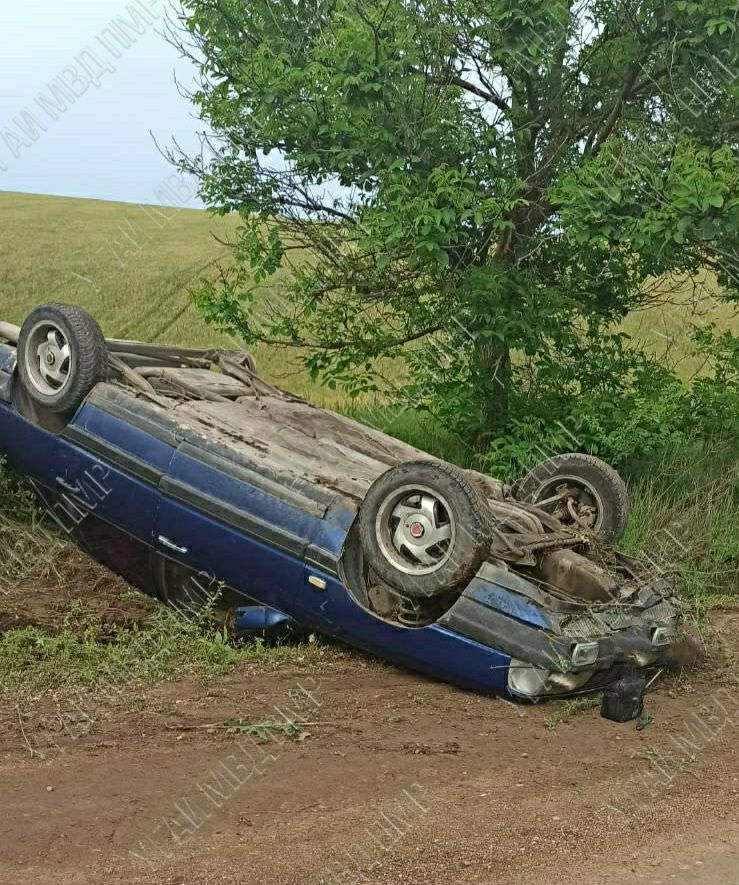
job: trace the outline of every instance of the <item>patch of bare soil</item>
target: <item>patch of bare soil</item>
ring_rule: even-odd
[[[106,885],[364,882],[376,883],[503,883],[509,885],[624,883],[735,885],[739,880],[737,837],[739,687],[733,664],[739,612],[717,616],[717,646],[706,668],[686,678],[662,677],[647,697],[651,723],[644,729],[603,721],[593,709],[570,716],[556,704],[523,707],[467,693],[354,655],[341,655],[322,673],[299,667],[270,674],[244,670],[207,686],[188,679],[114,699],[98,696],[75,719],[73,698],[59,714],[53,741],[39,741],[41,729],[55,726],[11,705],[0,710],[0,882],[4,885]],[[248,722],[271,722],[271,739],[252,734]],[[300,732],[289,737],[279,725],[287,717],[304,723]],[[62,597],[53,599],[53,621],[65,609]],[[37,610],[22,615],[45,624]]]
[[[0,586],[0,631],[36,626],[53,635],[62,628],[65,618],[82,612],[107,624],[121,626],[129,626],[141,622],[156,609],[158,604],[154,599],[130,589],[125,581],[91,560],[74,546],[59,546],[52,561],[45,558],[22,579],[14,582],[9,586]]]

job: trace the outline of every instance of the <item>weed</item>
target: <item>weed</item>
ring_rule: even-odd
[[[572,717],[582,713],[599,707],[601,702],[600,695],[585,695],[568,699],[561,702],[562,711],[568,717]]]
[[[228,720],[218,725],[225,728],[229,733],[252,736],[265,741],[270,739],[270,735],[277,734],[290,738],[295,737],[302,731],[302,727],[299,723],[284,720],[280,721],[266,720],[254,723],[242,718],[236,718]]]
[[[583,695],[577,697],[566,699],[559,702],[553,712],[548,715],[544,721],[545,727],[550,730],[554,729],[559,724],[568,720],[577,715],[591,710],[600,706],[601,700],[600,695]]]
[[[657,748],[650,746],[639,751],[637,755],[641,758],[651,763],[658,763],[662,759],[662,755]]]
[[[5,463],[4,459],[0,456],[0,513],[7,522],[22,524],[33,524],[39,519],[40,513],[35,496],[26,481],[16,475]]]

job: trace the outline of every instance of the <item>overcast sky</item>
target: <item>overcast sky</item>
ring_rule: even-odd
[[[202,125],[192,116],[192,108],[174,86],[174,71],[181,82],[192,83],[193,70],[159,34],[167,0],[18,0],[5,8],[0,59],[0,190],[101,198],[119,201],[198,205],[188,184],[178,193],[172,189],[172,170],[157,151],[149,131],[163,144],[175,137],[187,147],[195,144],[194,132]]]

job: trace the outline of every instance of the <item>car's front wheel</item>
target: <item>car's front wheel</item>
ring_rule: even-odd
[[[389,470],[370,487],[360,510],[360,537],[367,564],[381,580],[405,596],[428,599],[459,588],[474,575],[489,552],[492,532],[489,510],[481,489],[460,470],[442,462],[422,461],[402,464]]]

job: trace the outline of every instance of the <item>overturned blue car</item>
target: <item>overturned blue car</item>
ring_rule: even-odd
[[[618,689],[617,718],[632,718],[640,709],[645,669],[671,663],[680,618],[669,581],[614,548],[629,518],[626,488],[615,470],[591,456],[568,454],[549,458],[513,486],[447,464],[382,433],[287,394],[261,379],[250,356],[241,352],[188,350],[106,339],[94,318],[78,307],[50,303],[32,311],[21,328],[0,322],[0,454],[17,472],[29,478],[51,514],[87,553],[138,587],[185,611],[199,609],[216,595],[221,617],[236,629],[268,630],[291,625],[326,634],[397,664],[475,691],[532,700],[600,689]]]

